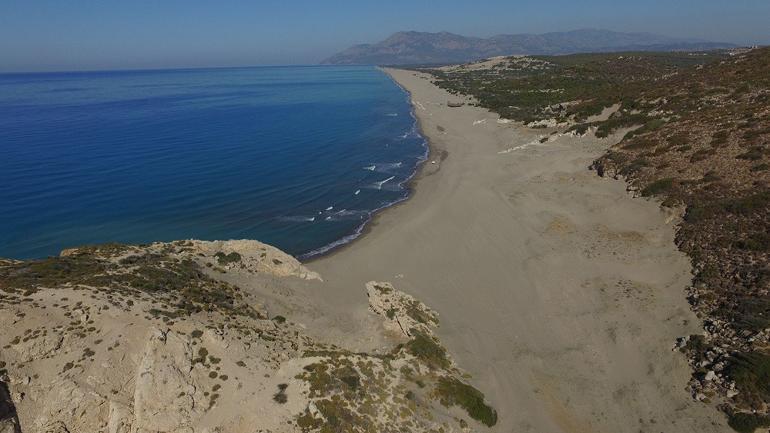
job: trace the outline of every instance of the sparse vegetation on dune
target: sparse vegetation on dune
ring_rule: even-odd
[[[435,392],[442,403],[448,406],[457,405],[465,409],[472,418],[490,427],[497,423],[497,412],[485,402],[483,394],[479,391],[471,386],[453,378],[442,377],[439,381]]]
[[[542,127],[544,119],[564,131],[605,137],[622,128],[634,128],[592,166],[600,176],[623,177],[636,194],[659,199],[664,206],[682,207],[685,213],[675,238],[680,249],[691,257],[695,276],[687,295],[695,312],[704,320],[704,333],[680,339],[681,350],[687,353],[693,369],[691,392],[697,400],[717,402],[729,417],[730,425],[741,433],[770,425],[770,401],[765,385],[770,343],[770,130],[770,47],[750,50],[720,51],[705,53],[624,53],[537,57],[528,62],[516,57],[488,69],[454,67],[431,70],[437,84],[451,92],[472,95],[480,105],[499,113],[503,117]],[[608,117],[592,117],[608,107],[618,107]]]
[[[636,98],[642,90],[653,85],[664,77],[677,73],[682,70],[727,57],[726,52],[696,53],[662,53],[628,52],[622,53],[578,54],[563,56],[536,56],[524,58],[513,58],[490,69],[431,69],[436,84],[453,93],[473,95],[480,105],[498,113],[503,117],[527,123],[553,117],[558,122],[570,120],[575,123],[585,123],[590,116],[599,114],[607,107],[623,101],[623,113],[611,122],[602,122],[603,127],[610,130],[633,123],[645,123],[647,117],[636,114],[639,102]]]
[[[678,74],[645,91],[639,99],[667,101],[656,110],[668,112],[669,121],[657,129],[639,133],[625,139],[593,165],[604,173],[625,175],[632,189],[640,190],[642,195],[657,196],[666,206],[684,206],[685,214],[677,235],[677,244],[692,258],[695,274],[689,297],[692,305],[705,321],[705,337],[699,346],[688,350],[695,371],[691,385],[694,395],[701,400],[712,394],[726,397],[721,407],[730,415],[730,424],[740,431],[751,431],[747,425],[765,425],[769,402],[755,385],[764,371],[770,321],[770,207],[770,176],[760,165],[767,162],[770,145],[770,49],[758,49]],[[643,157],[649,164],[629,170],[632,162]]]

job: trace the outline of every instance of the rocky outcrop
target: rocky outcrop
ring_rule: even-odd
[[[354,353],[340,348],[314,353],[314,357],[297,377],[307,382],[308,388],[306,395],[309,402],[297,422],[314,430],[325,426],[333,431],[388,431],[392,425],[403,425],[413,432],[443,431],[448,432],[471,431],[469,424],[492,426],[497,422],[497,413],[484,399],[483,394],[465,382],[461,372],[433,332],[438,325],[438,315],[412,296],[396,289],[391,283],[370,281],[366,285],[370,310],[383,318],[386,329],[395,333],[398,341],[405,341],[384,354]],[[466,411],[470,421],[460,418],[457,423],[442,422],[435,415],[440,409],[457,406]],[[369,426],[369,430],[360,430],[361,426]]]
[[[200,416],[203,408],[195,404],[196,392],[200,387],[192,378],[193,354],[190,342],[172,331],[152,329],[136,373],[133,407],[134,417],[133,421],[126,417],[127,411],[116,405],[110,406],[110,422],[118,428],[122,425],[131,425],[135,433],[147,433],[160,431],[172,433],[189,431],[192,425]],[[202,400],[201,392],[197,399]]]
[[[94,246],[66,249],[61,252],[60,257],[70,257],[97,252],[121,259],[137,254],[141,255],[147,253],[166,253],[172,250],[178,255],[201,261],[210,267],[222,270],[238,269],[253,273],[265,273],[280,277],[294,277],[311,280],[321,278],[318,274],[309,270],[295,258],[272,246],[253,240],[206,241],[192,240],[185,240],[172,243],[155,243],[141,248],[125,245],[118,245],[110,244],[103,246]]]
[[[312,337],[309,325],[290,315],[269,315],[270,307],[291,294],[287,283],[312,284],[321,277],[281,251],[255,241],[180,241],[139,246],[103,245],[66,250],[61,256],[33,262],[0,261],[0,345],[3,351],[0,370],[7,369],[12,395],[0,387],[0,433],[12,433],[23,425],[25,433],[221,433],[342,431],[388,431],[392,425],[406,425],[411,432],[458,431],[468,423],[475,427],[494,424],[497,415],[479,392],[465,383],[462,373],[432,331],[438,323],[436,312],[387,283],[370,282],[366,287],[372,311],[383,317],[386,334],[380,326],[359,330],[363,337],[383,344],[366,353]],[[453,395],[459,390],[472,395],[471,403],[484,409],[481,419],[473,409],[463,406],[467,399]],[[288,304],[303,312],[316,306],[297,304],[304,299],[295,295]],[[459,405],[471,417],[467,421],[447,409]]]
[[[438,314],[431,310],[411,296],[395,289],[391,283],[370,281],[366,284],[367,294],[371,311],[385,318],[385,327],[410,338],[417,332],[432,333],[432,328],[438,325]]]
[[[216,260],[215,264],[225,269],[239,268],[254,273],[268,273],[280,277],[295,277],[310,280],[321,280],[320,275],[309,270],[293,257],[274,247],[257,241],[249,240],[232,240],[230,241],[187,241],[187,245],[197,254],[203,254]]]
[[[0,433],[21,433],[19,422],[16,412],[15,406],[10,394],[7,384],[4,382],[0,381]]]

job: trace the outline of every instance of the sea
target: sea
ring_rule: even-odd
[[[57,255],[63,248],[108,242],[139,243],[185,239],[221,240],[256,239],[308,260],[354,240],[375,213],[409,197],[409,180],[427,156],[427,142],[420,134],[405,91],[377,67],[293,66],[173,70],[0,74],[0,257],[26,259]]]

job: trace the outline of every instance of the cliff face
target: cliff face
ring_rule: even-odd
[[[368,293],[373,313],[381,316],[381,326],[361,331],[386,344],[375,352],[352,351],[341,343],[313,338],[307,323],[296,322],[289,312],[313,308],[285,287],[295,284],[311,284],[321,278],[281,251],[255,241],[204,242],[184,241],[141,246],[107,245],[67,250],[59,257],[27,262],[5,260],[0,265],[0,361],[3,367],[0,390],[0,432],[52,432],[177,432],[390,431],[394,425],[408,425],[411,431],[455,431],[495,424],[496,412],[484,402],[483,394],[463,382],[461,373],[431,331],[438,325],[437,315],[420,302],[398,291],[390,284],[372,282],[360,291],[362,304]]]

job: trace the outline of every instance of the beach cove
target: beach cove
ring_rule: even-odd
[[[409,92],[424,135],[430,140],[431,156],[416,178],[411,199],[376,216],[365,236],[338,251],[307,264],[324,282],[292,282],[287,288],[327,313],[323,316],[312,314],[305,316],[322,337],[347,340],[361,348],[374,348],[382,342],[358,332],[370,318],[361,298],[366,281],[387,281],[431,306],[441,315],[438,334],[458,364],[472,375],[471,381],[499,412],[499,421],[492,431],[571,432],[726,431],[725,421],[714,409],[693,400],[685,389],[690,373],[685,358],[672,348],[677,337],[700,332],[700,322],[690,310],[683,292],[691,279],[689,260],[673,244],[677,215],[663,211],[656,202],[631,197],[622,181],[602,179],[586,167],[620,137],[603,140],[529,129],[500,120],[495,114],[474,106],[449,107],[447,102],[466,102],[432,85],[428,74],[387,68],[386,72]]]

